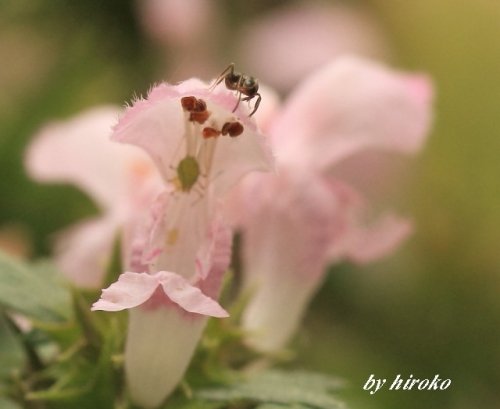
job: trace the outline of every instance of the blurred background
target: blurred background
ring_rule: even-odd
[[[36,185],[27,178],[23,166],[23,152],[32,135],[47,121],[66,118],[92,105],[109,103],[121,105],[135,94],[144,94],[153,82],[181,80],[193,75],[206,79],[214,78],[230,61],[286,95],[297,82],[320,64],[346,52],[371,57],[405,70],[429,72],[437,89],[435,124],[426,148],[404,171],[404,182],[391,192],[390,204],[415,220],[416,233],[393,257],[363,268],[345,264],[335,266],[307,314],[304,327],[296,340],[297,358],[293,365],[339,375],[350,381],[343,395],[352,408],[483,408],[500,408],[500,112],[500,2],[496,0],[353,0],[349,1],[207,0],[1,0],[0,13],[0,247],[21,257],[33,258],[49,254],[54,233],[73,222],[97,211],[90,199],[71,186]],[[371,396],[361,388],[370,374],[391,380],[398,374],[431,379],[437,374],[453,381],[446,391],[381,391]]]

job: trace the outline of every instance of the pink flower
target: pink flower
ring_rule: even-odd
[[[220,12],[219,2],[200,0],[137,0],[136,2],[139,19],[145,32],[156,42],[160,49],[160,54],[171,81],[180,80],[193,75],[205,78],[210,76],[220,68],[216,57],[218,53],[217,46],[220,39],[224,37],[225,25]]]
[[[248,110],[243,104],[233,113],[237,98],[222,86],[210,91],[209,86],[197,80],[190,80],[178,85],[161,84],[152,89],[147,98],[136,101],[126,112],[115,127],[112,139],[138,146],[146,151],[157,166],[163,180],[164,189],[153,202],[149,218],[130,241],[127,254],[130,271],[122,274],[118,281],[103,291],[101,299],[94,304],[93,310],[113,311],[131,309],[125,355],[125,366],[127,382],[133,401],[145,407],[156,407],[168,396],[182,378],[206,323],[206,316],[224,317],[228,315],[217,302],[223,275],[229,265],[231,250],[231,232],[221,219],[218,199],[244,175],[251,171],[270,169],[271,155],[262,135],[258,134],[254,121],[248,117]]]
[[[299,81],[317,68],[337,57],[347,53],[379,59],[385,58],[390,54],[382,31],[368,11],[363,8],[338,2],[334,3],[300,2],[273,11],[251,22],[243,30],[239,48],[239,59],[248,71],[267,83],[281,90],[289,90]]]
[[[112,140],[135,145],[145,150],[156,164],[166,183],[174,183],[180,192],[191,194],[198,188],[220,194],[224,192],[249,171],[269,171],[271,164],[271,154],[264,137],[258,133],[255,123],[248,116],[250,111],[245,104],[241,103],[233,114],[237,100],[233,92],[221,85],[210,91],[209,85],[198,80],[192,79],[176,85],[161,84],[153,88],[146,99],[139,99],[128,109],[115,128]],[[195,159],[199,168],[193,176],[194,180],[190,183],[181,176],[182,161],[188,157]]]
[[[218,297],[222,277],[230,262],[231,235],[229,229],[219,221],[215,221],[207,237],[204,244],[198,253],[196,261],[191,267],[193,278],[189,280],[174,272],[160,271],[155,274],[128,272],[122,274],[118,281],[103,291],[101,299],[93,305],[92,310],[115,311],[130,309],[128,332],[125,353],[125,368],[128,388],[133,401],[143,407],[152,408],[157,407],[172,392],[184,375],[206,323],[208,317],[228,317],[227,312],[215,301]]]
[[[93,198],[102,210],[101,215],[79,223],[60,235],[56,244],[56,261],[61,270],[78,286],[95,288],[100,286],[111,255],[113,243],[122,228],[134,218],[138,209],[147,206],[160,185],[158,176],[150,159],[140,150],[110,142],[109,137],[113,126],[122,110],[110,105],[89,109],[68,120],[51,123],[42,128],[34,137],[26,156],[26,166],[29,173],[36,180],[46,182],[70,183],[79,187]]]
[[[187,46],[196,42],[204,42],[203,36],[217,23],[214,17],[214,10],[215,4],[202,0],[192,0],[188,2],[181,0],[138,0],[137,5],[141,20],[145,28],[149,34],[160,41],[178,46]]]
[[[248,109],[243,103],[232,113],[237,101],[235,95],[221,86],[209,91],[209,85],[194,79],[175,85],[161,84],[152,89],[147,99],[137,101],[128,109],[115,128],[112,140],[133,144],[145,150],[156,164],[167,190],[157,197],[154,204],[153,221],[145,238],[142,264],[150,264],[154,261],[156,270],[174,271],[188,278],[192,275],[192,268],[197,250],[203,241],[210,222],[213,218],[216,200],[248,172],[269,170],[271,166],[271,152],[266,140],[257,131],[255,124],[248,116]]]
[[[244,181],[232,203],[234,219],[243,231],[243,251],[246,286],[254,293],[243,315],[243,326],[248,332],[248,344],[261,351],[274,351],[283,347],[293,334],[310,299],[321,283],[328,265],[344,258],[360,263],[373,261],[391,253],[411,232],[411,222],[389,212],[368,224],[369,207],[364,197],[348,184],[347,167],[340,176],[335,173],[337,167],[361,154],[377,155],[386,152],[413,154],[422,147],[429,129],[432,88],[427,78],[421,75],[399,73],[363,59],[344,58],[327,65],[303,82],[286,102],[281,110],[276,107],[273,121],[266,111],[266,122],[275,149],[278,175],[253,175]],[[380,170],[370,168],[370,162],[365,162],[362,169],[365,174]]]

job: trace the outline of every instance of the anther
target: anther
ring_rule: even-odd
[[[181,97],[181,104],[184,110],[190,113],[189,118],[190,121],[195,122],[202,124],[209,118],[210,114],[207,110],[207,106],[205,101],[201,99],[197,99],[197,98],[193,96]]]
[[[192,110],[192,112],[203,112],[207,110],[207,106],[205,101],[201,99],[197,99],[195,104]]]
[[[233,121],[235,122],[227,122],[223,124],[221,131],[222,135],[229,135],[230,137],[234,137],[238,136],[242,133],[244,129],[243,125],[239,122],[237,121]]]
[[[206,110],[198,112],[195,111],[191,112],[190,113],[189,120],[193,122],[198,122],[196,123],[202,124],[206,122],[210,115],[210,112]]]
[[[184,110],[190,112],[192,112],[194,109],[197,103],[197,101],[196,97],[192,96],[188,96],[186,97],[182,97],[181,100],[181,104]]]
[[[205,139],[218,136],[222,133],[221,132],[214,128],[210,127],[206,127],[202,129],[202,134]]]

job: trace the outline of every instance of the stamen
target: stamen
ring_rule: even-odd
[[[208,111],[207,104],[203,99],[199,99],[194,96],[185,96],[180,99],[181,104],[185,114],[185,139],[186,155],[180,158],[176,166],[171,166],[176,173],[170,181],[172,182],[176,192],[182,192],[187,193],[194,192],[201,196],[207,187],[202,184],[200,178],[208,178],[212,167],[216,144],[220,135],[228,135],[231,137],[236,137],[243,133],[244,129],[243,125],[238,121],[233,119],[223,123],[222,129],[220,128],[215,117],[210,122],[210,126],[202,126],[211,116],[211,112]]]
[[[210,112],[206,110],[204,111],[197,112],[195,111],[191,112],[189,118],[190,121],[200,123],[198,124],[203,124],[206,122],[210,115]]]
[[[216,129],[212,127],[206,127],[202,129],[202,134],[205,139],[218,136],[222,133]]]
[[[193,96],[189,96],[185,97],[182,97],[181,100],[181,104],[184,110],[190,112],[192,112],[193,111],[195,107],[197,102],[197,98]]]
[[[192,110],[192,112],[203,112],[207,110],[207,106],[205,101],[201,99],[197,99],[195,104]]]
[[[181,103],[183,110],[190,113],[189,117],[189,121],[194,122],[198,122],[196,123],[203,124],[209,117],[211,113],[207,110],[207,106],[205,101],[201,99],[197,99],[197,98],[193,96],[181,97]]]
[[[227,122],[223,124],[221,131],[222,135],[228,135],[228,133],[230,137],[234,137],[238,136],[243,133],[244,128],[242,124],[237,121],[233,121],[235,122]]]

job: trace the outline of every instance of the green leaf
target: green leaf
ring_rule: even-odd
[[[344,408],[344,404],[332,396],[331,392],[340,388],[343,384],[339,379],[324,375],[299,371],[287,371],[269,370],[246,380],[225,386],[202,390],[195,393],[198,398],[223,402],[230,402],[250,401],[265,404],[264,408],[275,409],[285,406],[314,408],[319,409],[339,409]]]
[[[117,280],[120,275],[123,271],[122,260],[122,247],[121,238],[118,234],[114,241],[113,246],[111,257],[108,264],[104,281],[102,287],[106,288]]]
[[[282,404],[270,403],[265,403],[257,406],[256,409],[304,409],[308,409],[308,406],[300,404],[294,403],[286,405]]]
[[[0,252],[0,306],[23,314],[32,319],[42,321],[63,321],[69,317],[70,307],[70,296],[62,281],[48,263],[42,263],[35,265],[28,265],[12,258]]]
[[[55,381],[49,388],[33,391],[27,394],[28,400],[41,404],[45,403],[52,408],[105,409],[113,408],[115,400],[120,393],[118,386],[122,378],[121,368],[116,365],[114,357],[123,350],[123,332],[118,320],[110,320],[108,330],[101,342],[97,357],[94,353],[88,355],[88,350],[83,349],[79,351],[69,360],[59,361],[51,368]]]
[[[4,378],[10,376],[12,372],[23,367],[25,362],[25,355],[20,342],[8,324],[5,318],[0,313],[0,378]],[[0,409],[2,408],[0,401]]]
[[[9,400],[0,397],[0,409],[21,409],[21,407],[15,403]]]
[[[73,305],[76,319],[82,329],[86,339],[91,347],[98,348],[100,345],[102,340],[97,325],[95,318],[96,316],[91,313],[90,307],[83,296],[78,291],[74,290],[72,291]]]

